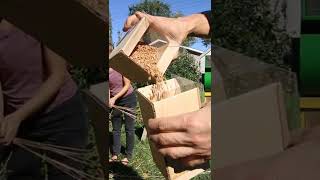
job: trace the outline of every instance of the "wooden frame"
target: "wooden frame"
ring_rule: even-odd
[[[146,82],[148,81],[155,82],[155,79],[148,74],[145,70],[136,63],[130,59],[129,55],[130,56],[136,46],[148,29],[150,24],[146,18],[142,18],[137,25],[130,30],[121,41],[117,47],[113,50],[109,57],[109,65],[114,69],[129,79],[134,82]],[[160,57],[157,63],[157,67],[163,75],[171,62],[176,56],[179,50],[179,46],[171,44],[165,44],[164,46],[159,48]]]
[[[108,174],[108,165],[109,143],[109,138],[107,129],[108,127],[108,123],[107,119],[108,115],[108,109],[107,107],[98,97],[88,90],[87,90],[82,91],[82,92],[88,108],[89,119],[91,120],[95,132],[96,144],[97,146],[100,163],[104,171],[104,176],[105,180],[109,179],[108,178],[107,176]]]
[[[290,137],[282,90],[280,83],[274,83],[244,94],[221,102],[215,105],[213,113],[214,122],[212,131],[213,133],[214,146],[214,168],[219,169],[223,168],[244,162],[270,156],[283,151],[288,146]]]
[[[103,18],[99,12],[93,13],[92,8],[85,5],[78,0],[30,0],[26,1],[16,0],[0,0],[0,16],[4,17],[5,19],[36,39],[42,42],[51,49],[64,58],[73,65],[81,65],[95,67],[102,67],[106,61],[107,57],[107,38],[108,30],[106,14]]]
[[[145,125],[150,118],[172,116],[198,110],[201,108],[201,102],[198,88],[193,88],[193,89],[182,92],[177,80],[175,79],[169,79],[171,80],[165,81],[167,89],[171,92],[169,97],[166,98],[159,101],[151,102],[150,100],[151,86],[142,87],[137,90],[137,96],[139,101],[142,117]],[[159,154],[155,145],[150,141],[150,146],[152,154],[154,161],[159,169],[163,175],[167,180],[183,180],[190,179],[194,177],[204,171],[204,169],[200,168],[190,170],[185,168],[180,165],[177,161],[166,158]],[[148,130],[148,126],[146,129]]]

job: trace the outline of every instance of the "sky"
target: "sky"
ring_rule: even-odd
[[[142,0],[109,0],[109,3],[112,21],[112,37],[114,42],[117,41],[118,37],[117,31],[121,31],[122,33],[122,28],[125,21],[128,16],[129,12],[129,5],[138,3]],[[178,11],[185,15],[189,15],[193,13],[196,13],[208,10],[212,9],[211,8],[211,0],[194,0],[190,1],[182,0],[162,0],[165,2],[169,4],[172,12],[178,12]],[[197,40],[195,44],[191,46],[193,48],[199,50],[204,51],[208,48],[203,45],[200,39],[197,38]]]

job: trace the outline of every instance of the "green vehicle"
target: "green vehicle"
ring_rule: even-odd
[[[205,63],[203,64],[202,65],[202,83],[204,84],[205,96],[207,97],[211,97],[211,88],[212,82],[211,65],[211,49],[208,49],[207,51],[203,53],[199,58],[204,60],[200,63]]]
[[[298,75],[299,79],[299,87],[301,96],[308,97],[320,97],[320,82],[319,84],[320,76],[320,1],[316,0],[302,0],[302,4],[301,34],[300,39],[297,46],[299,50],[298,60],[295,65],[295,69]]]

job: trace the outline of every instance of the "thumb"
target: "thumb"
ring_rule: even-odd
[[[144,17],[146,17],[146,14],[139,11],[137,11],[134,13],[139,20],[143,18]]]
[[[138,11],[136,12],[132,15],[128,17],[124,25],[123,30],[125,32],[126,32],[135,25],[139,22],[139,20],[143,18],[143,17],[147,17],[145,16],[147,15],[141,12]]]

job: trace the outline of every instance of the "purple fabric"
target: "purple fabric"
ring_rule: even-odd
[[[109,83],[110,93],[110,97],[112,97],[116,95],[116,94],[120,92],[123,87],[123,82],[122,75],[116,71],[111,68],[109,68]],[[132,93],[133,91],[133,87],[130,85],[129,89],[123,97],[125,97]]]
[[[16,28],[12,28],[9,30],[0,30],[0,81],[1,81],[4,98],[4,114],[6,115],[13,112],[19,108],[34,96],[46,78],[46,74],[44,71],[44,67],[41,50],[41,44],[37,41]],[[72,97],[76,93],[77,89],[76,85],[69,74],[65,83],[56,96],[44,110],[44,112],[48,112],[58,105],[59,105]]]

